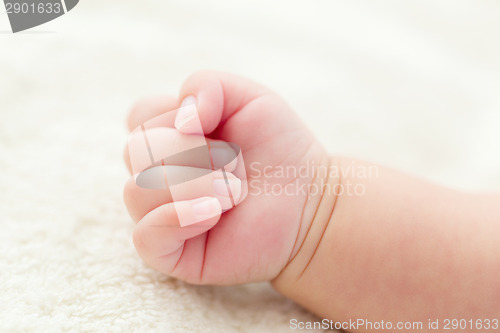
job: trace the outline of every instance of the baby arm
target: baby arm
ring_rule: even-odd
[[[500,312],[500,248],[497,244],[500,231],[500,197],[493,195],[472,195],[448,189],[381,167],[346,158],[330,157],[287,104],[270,90],[243,78],[224,73],[206,71],[190,76],[181,89],[180,98],[166,97],[143,101],[136,106],[129,117],[129,128],[133,129],[149,119],[179,107],[183,99],[195,104],[207,139],[234,142],[241,147],[248,176],[249,194],[238,206],[222,214],[221,198],[214,200],[212,181],[186,190],[185,201],[178,202],[181,212],[175,210],[173,200],[168,191],[141,189],[132,176],[125,188],[124,198],[131,215],[137,223],[134,230],[134,243],[143,260],[158,271],[191,283],[224,285],[269,280],[277,290],[322,317],[336,321],[361,319],[390,322],[422,321],[424,325],[413,332],[428,332],[427,320],[462,319],[494,319]],[[172,124],[159,124],[148,135],[167,149],[175,142],[183,144],[182,129]],[[182,225],[178,218],[178,213],[192,214],[201,202],[211,218]],[[263,172],[270,169],[299,170],[312,165],[316,168],[302,176],[267,177]],[[267,195],[263,183],[277,189],[292,185],[321,190]],[[126,155],[127,165],[135,157]],[[371,330],[361,327],[357,331],[366,332]]]
[[[444,319],[500,319],[500,249],[499,245],[500,225],[500,195],[473,195],[452,190],[385,168],[343,158],[331,158],[331,175],[340,174],[328,180],[316,208],[304,213],[312,221],[298,252],[272,284],[278,291],[319,315],[340,322],[363,319],[373,322],[423,322],[423,328],[405,332],[428,332],[428,320],[440,320],[442,329]],[[353,196],[346,192],[346,183],[358,190]],[[360,327],[359,331],[365,332],[378,331]],[[336,191],[330,190],[337,184]]]

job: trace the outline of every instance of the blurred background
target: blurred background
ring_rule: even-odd
[[[44,330],[121,331],[127,329],[183,332],[289,332],[289,319],[316,320],[313,316],[277,294],[266,284],[219,288],[191,286],[166,278],[144,266],[134,251],[130,236],[132,226],[121,200],[122,185],[128,177],[121,156],[126,139],[125,118],[132,103],[141,96],[162,93],[176,94],[185,78],[198,69],[219,69],[251,78],[271,88],[285,98],[331,152],[382,163],[448,186],[471,191],[499,191],[500,183],[500,3],[493,0],[400,2],[396,1],[228,1],[82,0],[75,9],[58,19],[20,34],[12,34],[5,11],[0,12],[0,228],[0,330]]]

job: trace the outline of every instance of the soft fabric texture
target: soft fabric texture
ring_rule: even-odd
[[[266,283],[231,287],[191,286],[161,275],[146,267],[137,256],[131,240],[132,223],[122,203],[122,187],[128,176],[121,159],[126,138],[125,123],[127,111],[136,98],[151,93],[176,93],[185,78],[199,68],[227,70],[256,80],[278,91],[304,119],[330,151],[386,164],[449,186],[470,190],[500,190],[500,93],[500,5],[494,1],[424,1],[413,3],[394,1],[377,2],[289,1],[152,1],[84,1],[61,18],[22,34],[10,34],[6,15],[0,15],[0,331],[78,331],[245,332],[290,332],[289,320],[310,321],[319,319],[280,295]]]

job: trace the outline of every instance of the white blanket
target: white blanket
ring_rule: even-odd
[[[131,241],[132,224],[121,201],[122,186],[128,176],[122,164],[122,151],[126,140],[125,121],[127,111],[134,99],[149,93],[177,93],[180,84],[193,71],[204,68],[225,70],[247,76],[271,87],[287,99],[331,151],[387,164],[450,186],[471,190],[498,190],[500,186],[500,5],[495,1],[436,1],[404,2],[342,1],[222,1],[84,0],[69,14],[25,33],[11,35],[6,14],[0,13],[0,331],[96,331],[229,332],[290,332],[289,320],[309,321],[320,320],[275,292],[266,284],[231,287],[195,287],[163,276],[146,267],[136,254]]]

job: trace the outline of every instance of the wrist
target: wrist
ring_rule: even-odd
[[[340,188],[342,176],[339,171],[340,159],[329,156],[325,154],[315,171],[315,174],[311,184],[306,203],[303,210],[301,222],[296,241],[287,264],[281,271],[271,282],[274,288],[283,294],[293,299],[292,294],[304,273],[314,259],[318,248],[321,244],[336,206],[338,197],[338,189]]]

